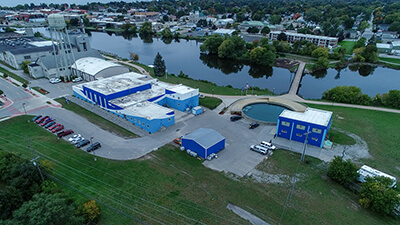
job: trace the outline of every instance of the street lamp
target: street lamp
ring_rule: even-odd
[[[25,115],[28,114],[26,112],[25,103],[22,103],[22,105],[24,109]]]
[[[312,132],[308,132],[303,134],[303,135],[307,135],[306,136],[304,144],[303,151],[301,158],[301,161],[304,161],[305,157],[306,147],[307,147],[308,135]]]
[[[214,90],[214,89],[212,89],[212,96],[213,98]]]

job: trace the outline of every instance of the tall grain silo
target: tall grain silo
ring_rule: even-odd
[[[52,14],[48,16],[50,36],[52,40],[53,44],[53,54],[55,58],[56,67],[57,69],[57,73],[58,77],[70,78],[71,74],[71,65],[75,62],[75,58],[73,54],[73,51],[69,36],[68,37],[68,32],[64,18],[64,16],[60,14]]]

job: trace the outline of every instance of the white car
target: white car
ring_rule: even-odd
[[[79,134],[77,134],[73,135],[70,139],[69,137],[68,141],[71,142],[77,139],[83,137]]]
[[[74,83],[84,80],[80,77],[78,77],[74,79],[71,81]]]
[[[268,149],[268,150],[272,150],[272,151],[276,149],[276,148],[277,147],[272,144],[268,142],[264,141],[263,140],[260,144],[260,146],[261,146]]]
[[[50,77],[49,82],[53,84],[61,82],[61,79],[59,78],[51,78]]]
[[[82,137],[79,137],[74,140],[70,142],[75,145],[77,143],[86,139]]]

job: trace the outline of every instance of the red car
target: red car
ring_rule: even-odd
[[[52,130],[52,133],[55,133],[62,130],[63,128],[64,130],[64,126],[62,125],[61,125],[57,127]]]
[[[41,117],[34,122],[38,124],[41,123],[45,120],[49,118],[49,116],[43,116],[45,117]]]
[[[60,124],[55,123],[55,124],[51,126],[48,128],[50,131],[57,127],[58,126],[62,125]]]
[[[74,133],[73,130],[65,130],[63,131],[58,133],[57,136],[60,138],[64,136],[66,136],[70,134]]]
[[[49,118],[45,120],[41,123],[41,126],[44,126],[49,123],[55,120],[52,120],[54,119]]]

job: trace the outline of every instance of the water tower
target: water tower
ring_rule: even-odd
[[[50,35],[53,43],[53,54],[55,58],[55,62],[57,70],[58,77],[70,78],[71,74],[71,65],[75,62],[75,58],[73,54],[73,50],[72,47],[66,26],[65,20],[63,15],[57,14],[52,14],[48,16],[48,18]]]

